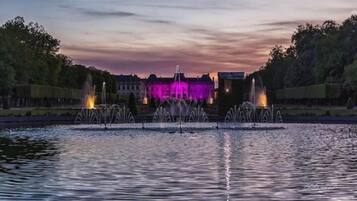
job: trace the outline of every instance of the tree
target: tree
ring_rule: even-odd
[[[356,58],[352,64],[346,66],[345,69],[345,81],[344,83],[346,88],[353,89],[351,90],[356,90],[357,88],[357,56]]]
[[[262,69],[262,74],[264,85],[267,86],[268,90],[271,90],[280,89],[284,87],[284,79],[286,75],[287,71],[293,64],[295,57],[294,53],[293,48],[289,48],[286,50],[281,46],[276,46],[271,50],[270,54],[270,58]]]
[[[137,115],[137,109],[135,97],[133,93],[130,93],[129,99],[128,102],[128,106],[130,111],[133,115]]]
[[[306,24],[305,26],[300,25],[292,36],[292,42],[296,52],[296,60],[291,68],[295,68],[296,76],[295,82],[296,86],[304,86],[314,84],[315,82],[313,71],[316,61],[316,46],[322,36],[321,31],[319,25]]]
[[[10,20],[0,27],[0,31],[2,39],[0,45],[3,49],[7,49],[5,53],[8,59],[7,62],[13,66],[16,73],[15,78],[17,83],[48,84],[54,80],[50,78],[55,78],[54,74],[57,72],[59,67],[56,55],[59,49],[59,45],[60,41],[54,38],[49,34],[48,34],[43,27],[36,23],[32,22],[26,25],[23,17],[17,17],[12,20]],[[52,77],[48,75],[52,73]]]
[[[11,90],[14,85],[15,81],[15,72],[12,66],[6,64],[2,61],[0,59],[0,93],[2,97],[3,101],[3,107],[4,109],[8,109],[9,107],[9,103],[8,103]]]
[[[259,70],[268,89],[275,89],[283,87],[296,87],[314,84],[331,83],[344,83],[345,77],[345,67],[353,62],[354,55],[357,55],[357,16],[354,15],[347,19],[340,25],[333,21],[326,21],[320,25],[311,25],[313,24],[300,25],[294,33],[291,38],[292,45],[286,50],[280,46],[276,46],[271,50],[270,57],[264,66]],[[280,80],[284,75],[284,83]]]

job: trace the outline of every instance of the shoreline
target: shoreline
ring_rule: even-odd
[[[10,129],[23,128],[40,127],[52,125],[69,125],[74,124],[75,117],[70,115],[66,116],[56,116],[48,115],[46,116],[18,116],[4,117],[0,117],[0,129]],[[283,118],[283,123],[300,123],[321,124],[357,124],[357,116],[298,116],[288,116]],[[136,123],[145,122],[150,122],[147,117],[140,116],[136,119]],[[218,122],[216,121],[210,121],[213,122]]]

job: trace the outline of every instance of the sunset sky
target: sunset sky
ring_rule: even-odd
[[[297,25],[307,22],[316,23],[329,19],[339,22],[353,14],[357,14],[357,0],[218,0],[93,0],[0,0],[0,24],[17,16],[23,16],[27,22],[35,21],[43,25],[49,33],[61,40],[61,53],[70,56],[76,63],[95,66],[117,74],[135,73],[144,76],[151,73],[162,75],[172,75],[176,65],[180,65],[183,71],[192,75],[222,71],[242,71],[251,72],[263,65],[267,59],[269,51],[275,44],[288,45],[290,41],[290,37]]]

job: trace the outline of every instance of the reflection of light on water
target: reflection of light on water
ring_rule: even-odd
[[[88,109],[95,109],[95,102],[96,96],[92,95],[87,95],[85,101],[85,108]]]
[[[225,167],[225,171],[226,185],[227,201],[230,200],[230,186],[231,168],[231,158],[230,160],[231,154],[231,148],[230,139],[230,135],[226,134],[224,136],[224,151]]]
[[[257,96],[256,104],[259,108],[260,107],[266,108],[268,104],[267,97],[265,89],[263,90],[258,91],[256,96]]]

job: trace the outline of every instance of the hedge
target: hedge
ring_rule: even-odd
[[[81,100],[82,98],[82,90],[78,89],[66,88],[57,87],[41,85],[17,85],[14,90],[15,94],[17,97],[26,98],[59,98],[77,100]],[[113,93],[107,93],[107,99],[116,100],[118,99],[118,95]],[[101,93],[96,93],[97,98],[101,98]]]
[[[289,88],[281,89],[276,91],[276,98],[281,100],[282,99],[337,99],[341,96],[342,90],[342,85],[336,84],[322,84],[318,85],[313,85],[302,87]]]
[[[19,85],[15,86],[15,92],[16,96],[24,98],[57,98],[72,99],[77,100],[81,99],[81,90],[77,89],[64,88],[51,86],[39,85]]]

